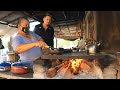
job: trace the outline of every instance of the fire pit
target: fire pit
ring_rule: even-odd
[[[102,71],[99,66],[99,62],[98,64],[97,60],[94,60],[91,62],[87,60],[83,59],[71,59],[67,61],[64,61],[59,65],[55,67],[53,67],[49,69],[48,70],[46,73],[46,78],[48,79],[52,78],[50,79],[100,79],[104,78],[102,76]]]
[[[105,55],[100,53],[93,54],[91,55],[92,54],[82,53],[84,52],[80,53],[81,52],[77,53],[68,53],[60,55],[43,55],[45,54],[41,55],[41,56],[40,60],[36,60],[34,63],[34,73],[33,77],[37,79],[37,78],[46,79],[102,79],[103,77],[101,67],[99,65],[98,60],[101,59],[105,58]],[[42,65],[41,67],[40,61],[45,60],[47,59],[51,59],[56,61],[57,60],[62,60],[62,62],[58,64],[57,64],[50,68],[46,71]]]

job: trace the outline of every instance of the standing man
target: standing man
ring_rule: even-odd
[[[51,15],[47,13],[47,15],[46,13],[44,17],[43,18],[43,22],[42,23],[35,26],[34,32],[40,36],[41,38],[42,36],[42,38],[47,45],[53,47],[54,47],[54,28],[49,24],[51,24],[52,16]],[[51,66],[51,61],[49,60],[45,60],[44,65],[45,63],[45,67],[46,65],[49,69]]]
[[[54,47],[54,28],[49,24],[51,24],[52,16],[51,15],[47,13],[47,15],[46,13],[44,17],[43,18],[43,22],[40,24],[35,26],[34,32],[40,36],[42,37],[46,44],[52,47]]]

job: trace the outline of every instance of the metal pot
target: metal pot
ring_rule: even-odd
[[[11,72],[14,74],[24,74],[29,73],[29,68],[28,64],[20,62],[15,62],[17,63],[13,63],[11,67]]]
[[[2,61],[4,62],[0,63],[0,71],[7,71],[11,70],[11,63],[9,62]]]
[[[96,45],[92,44],[94,45],[89,45],[87,48],[87,50],[89,54],[95,54],[96,52]]]

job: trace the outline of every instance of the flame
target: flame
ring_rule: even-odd
[[[70,61],[72,69],[74,70],[72,71],[76,71],[79,70],[82,59],[74,59],[76,60],[72,59]]]

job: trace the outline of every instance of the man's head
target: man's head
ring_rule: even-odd
[[[29,20],[25,17],[23,17],[19,19],[18,22],[18,29],[22,31],[27,34],[29,33]]]
[[[43,19],[43,23],[48,26],[49,25],[50,25],[52,19],[52,15],[48,13],[46,13]]]

